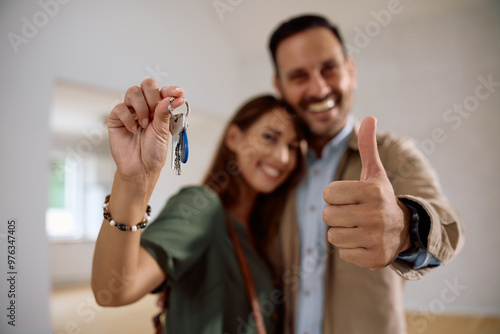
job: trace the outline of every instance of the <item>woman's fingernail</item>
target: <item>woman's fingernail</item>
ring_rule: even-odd
[[[137,123],[136,125],[134,125],[133,129],[132,127],[132,132],[135,134],[137,131]]]
[[[143,119],[141,123],[143,128],[146,128],[147,127],[149,122],[147,118]]]
[[[182,88],[178,87],[177,87],[173,90],[176,92],[181,92],[184,90]]]

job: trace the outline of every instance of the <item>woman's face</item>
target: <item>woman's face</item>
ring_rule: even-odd
[[[300,145],[298,137],[291,120],[291,116],[281,109],[275,109],[264,114],[244,132],[234,125],[230,129],[228,135],[227,143],[230,149],[235,153],[241,175],[246,182],[250,189],[258,193],[268,193],[272,192],[280,186],[290,175],[294,170],[297,164]]]

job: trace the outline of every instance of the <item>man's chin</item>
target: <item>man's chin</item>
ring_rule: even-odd
[[[332,123],[323,123],[308,121],[307,124],[307,129],[306,131],[308,135],[311,135],[317,137],[321,137],[328,136],[330,133],[332,129]]]
[[[318,137],[333,137],[342,129],[345,124],[338,124],[343,122],[337,118],[332,118],[330,117],[323,120],[313,119],[309,119],[307,123],[308,128],[311,135]]]
[[[310,130],[310,134],[314,136],[314,137],[330,139],[334,137],[336,132],[332,131],[332,128],[327,128],[321,127],[323,128],[316,127],[311,129]]]

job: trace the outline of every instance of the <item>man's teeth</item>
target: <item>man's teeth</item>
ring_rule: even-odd
[[[274,177],[278,177],[280,173],[279,170],[276,169],[267,165],[263,165],[261,166],[264,171],[265,172],[271,176]]]
[[[325,101],[311,104],[309,106],[309,111],[314,112],[316,113],[325,111],[334,107],[335,105],[335,103],[333,99],[330,99]]]

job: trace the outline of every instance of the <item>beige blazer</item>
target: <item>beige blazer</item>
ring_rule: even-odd
[[[403,301],[404,280],[417,280],[430,269],[414,270],[397,261],[388,267],[373,271],[350,264],[340,259],[336,248],[329,244],[325,282],[325,297],[323,328],[323,334],[406,333],[406,328]],[[424,156],[411,141],[399,139],[389,134],[378,134],[377,140],[380,157],[397,196],[411,199],[424,207],[431,219],[431,227],[428,239],[428,250],[445,264],[452,259],[462,247],[464,239],[464,227],[458,213],[445,197],[441,190],[435,173]],[[286,207],[280,232],[283,263],[282,263],[285,304],[285,333],[294,333],[297,294],[299,285],[300,253],[295,194],[291,194]],[[334,180],[360,180],[361,164],[357,142],[358,124],[357,122],[346,151],[339,164]]]

